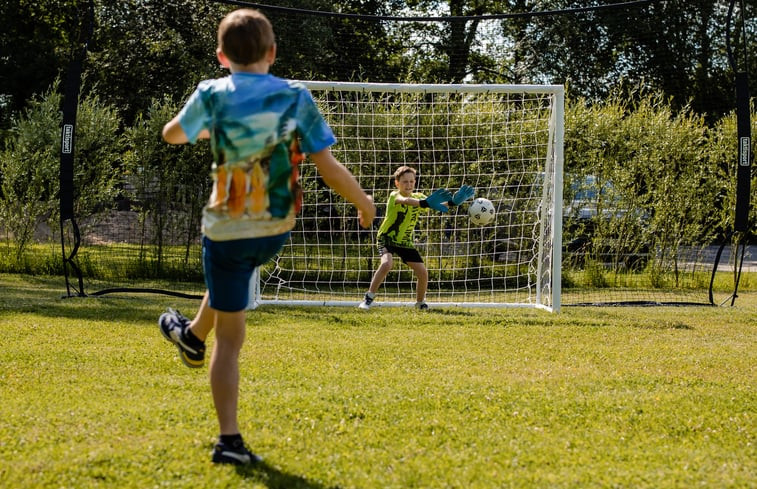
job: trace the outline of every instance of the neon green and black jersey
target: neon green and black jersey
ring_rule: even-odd
[[[421,212],[428,212],[427,208],[397,204],[395,201],[400,192],[396,190],[390,193],[386,208],[386,214],[378,231],[377,238],[379,241],[383,241],[395,246],[407,248],[414,248],[414,231],[419,216]],[[426,198],[425,194],[418,192],[410,194],[412,198],[421,200]]]

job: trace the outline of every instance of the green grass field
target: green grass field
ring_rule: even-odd
[[[480,310],[450,309],[420,313],[410,309],[379,308],[366,313],[351,309],[265,307],[249,313],[247,342],[243,351],[240,422],[250,447],[266,458],[263,465],[244,469],[210,464],[209,455],[217,430],[206,370],[187,370],[157,329],[156,318],[167,305],[193,315],[199,302],[152,295],[62,299],[64,279],[0,274],[0,393],[0,488],[68,488],[235,487],[286,488],[757,488],[757,292],[742,293],[734,307],[564,308],[561,314],[525,309]]]

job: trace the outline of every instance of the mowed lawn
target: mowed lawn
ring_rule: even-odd
[[[65,291],[62,277],[0,276],[0,488],[212,488],[217,487],[308,488],[757,488],[757,292],[743,292],[732,307],[567,307],[559,314],[523,309],[439,309],[423,313],[407,308],[377,308],[367,313],[350,308],[291,308],[267,306],[248,313],[247,341],[242,356],[240,421],[247,443],[266,460],[260,465],[242,469],[211,464],[209,454],[218,431],[209,391],[207,369],[188,370],[158,331],[156,319],[168,305],[192,316],[200,302],[156,295],[113,295],[100,298],[60,298]]]

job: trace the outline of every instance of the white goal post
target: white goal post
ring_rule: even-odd
[[[427,301],[431,307],[534,307],[556,312],[560,309],[564,89],[561,85],[393,84],[306,81],[307,86],[338,139],[332,150],[337,159],[347,166],[376,203],[378,215],[373,229],[360,229],[355,209],[324,184],[309,161],[299,166],[304,203],[291,238],[273,261],[257,270],[252,279],[249,309],[264,304],[358,306],[379,263],[375,239],[389,193],[394,190],[393,171],[403,164],[417,169],[417,190],[427,194],[442,187],[455,191],[463,184],[475,187],[475,196],[490,199],[497,210],[494,222],[478,228],[469,221],[467,210],[469,201],[445,214],[432,211],[422,216],[416,229],[416,245],[429,271]],[[382,285],[374,304],[380,306],[413,305],[416,279],[409,267],[396,258],[394,267]]]

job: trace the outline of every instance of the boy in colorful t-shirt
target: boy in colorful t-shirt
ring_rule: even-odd
[[[215,328],[215,342],[210,364],[210,383],[221,434],[212,454],[212,461],[218,463],[247,464],[261,460],[246,448],[241,436],[237,420],[239,389],[239,354],[245,338],[245,311],[249,294],[249,282],[254,269],[275,256],[288,238],[301,203],[301,194],[298,182],[298,167],[307,152],[327,185],[358,208],[362,227],[369,227],[375,215],[375,207],[351,173],[335,159],[329,148],[336,141],[333,133],[318,110],[309,92],[302,84],[278,78],[268,73],[276,54],[274,32],[268,19],[257,10],[241,9],[229,13],[219,24],[217,57],[222,66],[230,69],[231,76],[201,82],[176,117],[164,125],[163,138],[171,144],[193,143],[202,138],[209,138],[214,159],[211,172],[213,183],[211,196],[203,211],[202,226],[203,265],[207,290],[197,315],[191,321],[172,309],[160,316],[159,325],[164,337],[178,347],[181,360],[190,368],[204,365],[205,338]]]

